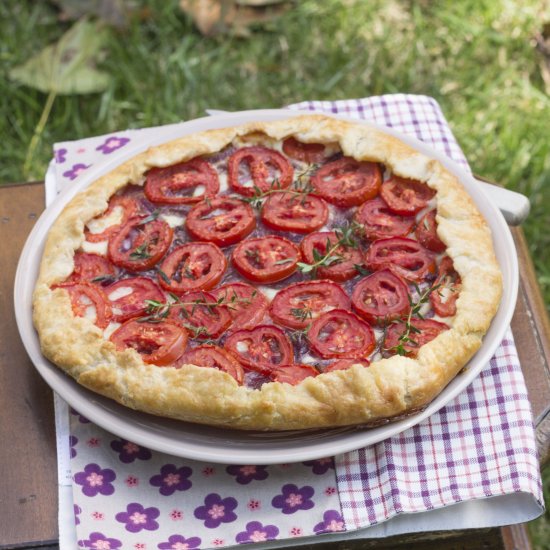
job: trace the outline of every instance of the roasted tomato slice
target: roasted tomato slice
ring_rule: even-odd
[[[341,207],[356,206],[377,195],[382,181],[382,174],[378,164],[371,162],[361,162],[349,157],[344,157],[338,160],[328,163],[319,169],[311,178],[311,182],[317,194],[329,202]]]
[[[161,204],[193,204],[201,201],[206,197],[215,197],[219,190],[219,179],[216,171],[206,160],[196,158],[191,160],[163,168],[153,168],[147,172],[144,193],[151,202]],[[203,191],[196,194],[198,189]]]
[[[225,342],[225,347],[236,356],[243,365],[250,369],[264,374],[268,374],[275,368],[284,365],[291,364],[293,360],[293,353],[291,344],[283,331],[275,326],[269,325],[261,325],[251,330],[240,330],[233,333],[229,336]]]
[[[270,196],[263,206],[261,213],[261,218],[264,224],[271,229],[300,233],[309,233],[322,227],[327,221],[329,214],[328,208],[325,202],[319,197],[302,195],[290,192],[284,193],[276,193]]]
[[[284,139],[282,147],[284,153],[288,156],[296,160],[308,163],[317,163],[322,162],[325,158],[325,145],[318,143],[309,143],[301,142],[292,137]]]
[[[381,198],[377,197],[362,204],[358,209],[355,215],[355,221],[359,225],[362,236],[371,241],[383,238],[398,236],[405,236],[410,233],[413,228],[415,221],[414,216],[403,217],[391,212],[387,205]]]
[[[388,269],[384,269],[375,272],[361,280],[354,288],[352,296],[352,302],[356,311],[371,324],[384,324],[408,314],[410,307],[408,287],[400,277]]]
[[[130,220],[116,233],[109,239],[108,250],[109,259],[116,265],[133,272],[146,270],[150,269],[160,261],[169,248],[172,240],[173,230],[165,221],[148,217],[138,217]]]
[[[268,306],[268,302],[264,294],[255,288],[245,283],[236,282],[225,285],[212,291],[217,300],[222,299],[222,303],[225,304],[228,311],[232,319],[231,330],[255,328],[263,319]]]
[[[74,315],[80,317],[86,317],[93,321],[95,325],[102,329],[107,327],[112,318],[112,312],[105,295],[97,286],[86,282],[76,283],[72,283],[64,282],[52,288],[64,288],[69,294]]]
[[[115,344],[117,351],[122,351],[128,348],[132,348],[139,353],[145,363],[150,363],[160,366],[172,365],[184,352],[188,341],[187,333],[174,321],[168,320],[157,322],[141,322],[134,320],[128,320],[111,335],[110,340]]]
[[[269,376],[272,381],[282,383],[287,383],[291,385],[296,385],[303,381],[304,379],[317,376],[320,373],[315,368],[309,365],[297,364],[290,364],[292,365],[287,365],[276,367],[270,372]]]
[[[121,280],[111,285],[104,290],[113,312],[114,320],[120,323],[132,318],[140,316],[146,313],[148,306],[145,300],[151,300],[160,302],[164,302],[164,294],[157,284],[148,278],[142,277],[135,277]]]
[[[341,359],[324,368],[323,372],[325,373],[340,370],[346,370],[350,368],[355,364],[359,364],[366,368],[370,365],[370,361],[367,359]]]
[[[132,197],[115,195],[109,202],[107,210],[101,215],[88,222],[85,232],[85,239],[90,242],[98,242],[107,240],[132,218],[138,215],[140,209],[137,201]],[[97,227],[104,227],[107,223],[107,227],[103,229],[97,229]]]
[[[74,270],[67,280],[67,282],[91,282],[100,284],[105,283],[107,284],[113,281],[116,274],[116,268],[109,260],[99,255],[81,252],[76,252],[74,256]]]
[[[456,300],[458,299],[461,282],[461,278],[455,270],[452,259],[448,256],[445,256],[440,263],[438,271],[438,275],[434,283],[437,287],[430,295],[430,301],[435,313],[443,318],[456,315]]]
[[[253,209],[242,201],[228,198],[215,198],[201,203],[192,208],[187,217],[186,224],[188,233],[195,239],[212,242],[222,247],[237,243],[253,231],[256,225],[256,219]]]
[[[240,386],[244,380],[244,371],[241,365],[233,355],[220,347],[205,344],[195,348],[184,354],[179,363],[184,364],[192,364],[200,367],[213,368],[226,372],[234,378]]]
[[[293,284],[279,291],[271,303],[269,312],[272,319],[283,326],[295,329],[303,329],[323,314],[334,309],[349,309],[351,305],[350,299],[339,285],[331,281],[323,281],[301,282]]]
[[[361,266],[363,263],[363,257],[359,249],[341,245],[335,249],[333,247],[339,240],[338,235],[334,232],[319,232],[313,233],[304,238],[301,244],[301,249],[304,260],[311,265],[317,261],[317,258],[325,256],[328,252],[332,250],[331,255],[330,265],[317,268],[318,277],[331,279],[340,282],[348,280],[352,278],[358,274],[356,266]]]
[[[446,249],[446,245],[441,240],[437,234],[437,223],[435,218],[436,214],[436,210],[430,210],[420,220],[415,230],[415,234],[419,242],[426,248],[437,253],[443,253]]]
[[[391,324],[386,333],[384,345],[385,353],[391,355],[399,354],[415,358],[421,346],[431,341],[442,332],[450,328],[445,324],[431,319],[426,319],[412,318],[410,322],[413,329],[408,330],[405,322],[398,322]]]
[[[419,282],[435,272],[435,262],[434,255],[425,249],[416,241],[411,239],[399,237],[393,237],[393,238],[381,239],[372,243],[365,256],[365,263],[368,269],[374,271],[388,268],[408,281]]]
[[[215,244],[206,242],[191,242],[183,245],[173,250],[162,262],[159,274],[160,285],[166,290],[179,294],[196,290],[208,290],[214,287],[221,279],[227,266],[227,262],[223,253]]]
[[[227,308],[223,305],[218,303],[216,297],[211,293],[200,291],[196,291],[181,295],[178,301],[174,302],[170,307],[169,318],[173,319],[189,331],[191,337],[199,339],[218,338],[227,328],[231,322],[231,318]]]
[[[324,314],[314,321],[308,332],[308,337],[312,350],[323,358],[351,358],[351,359],[368,357],[375,347],[375,337],[371,326],[354,314],[344,310],[334,310]]]
[[[283,155],[276,151],[262,146],[253,146],[239,149],[231,155],[228,161],[228,178],[230,187],[235,191],[246,196],[253,196],[256,192],[255,187],[264,192],[275,186],[281,189],[287,188],[292,183],[294,171],[292,165]]]
[[[245,277],[253,281],[269,283],[279,281],[292,275],[296,269],[300,256],[300,252],[297,246],[285,238],[274,236],[268,236],[246,240],[240,243],[233,252],[232,259],[237,270]]]
[[[403,178],[395,175],[383,183],[379,193],[388,206],[391,211],[399,215],[414,215],[428,205],[429,201],[435,196],[436,192],[422,182]]]

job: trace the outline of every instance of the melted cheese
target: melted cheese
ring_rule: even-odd
[[[170,214],[162,214],[158,217],[163,220],[172,228],[178,227],[182,225],[184,221],[184,217],[176,215]]]
[[[97,254],[103,256],[107,256],[108,246],[108,241],[90,242],[85,240],[82,244],[81,247],[82,250],[87,253]]]
[[[123,209],[121,206],[117,206],[106,216],[104,215],[98,218],[94,218],[87,223],[87,227],[90,233],[95,234],[101,233],[111,226],[121,224],[123,217]]]

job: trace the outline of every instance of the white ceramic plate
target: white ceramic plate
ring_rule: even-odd
[[[353,450],[376,443],[412,427],[438,410],[466,388],[488,362],[501,341],[514,311],[518,286],[518,272],[517,257],[511,234],[502,215],[488,199],[473,178],[442,154],[432,150],[420,141],[399,134],[387,128],[372,126],[399,138],[421,152],[440,161],[459,178],[488,222],[493,233],[496,254],[504,276],[504,293],[502,302],[480,349],[466,367],[423,412],[394,423],[371,429],[344,428],[323,430],[267,433],[261,432],[243,432],[192,424],[158,417],[134,411],[85,389],[43,357],[32,321],[32,295],[48,230],[66,204],[79,192],[100,176],[148,147],[188,134],[209,129],[231,126],[256,120],[275,120],[305,113],[286,110],[259,110],[215,115],[159,129],[153,138],[136,139],[131,147],[100,165],[95,165],[59,196],[41,216],[29,236],[20,258],[15,281],[15,306],[18,328],[29,356],[44,379],[69,405],[101,427],[117,435],[152,449],[187,458],[229,464],[272,464],[310,460]]]

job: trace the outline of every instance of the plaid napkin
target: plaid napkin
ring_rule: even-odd
[[[491,526],[526,521],[538,516],[544,507],[530,406],[513,339],[509,330],[490,362],[470,387],[436,414],[414,427],[379,444],[332,458],[275,466],[206,464],[155,452],[106,432],[75,412],[69,415],[66,405],[56,398],[60,479],[60,545],[62,550],[78,547],[88,549],[170,549],[219,548],[238,544],[264,542],[263,547],[308,543],[321,534],[335,539],[362,536],[378,537],[413,531]],[[427,97],[400,94],[335,102],[302,102],[290,108],[338,113],[392,127],[421,139],[468,169],[468,165],[435,101]],[[54,196],[81,173],[139,137],[157,136],[161,129],[144,129],[55,144],[54,159],[47,183],[47,197]]]

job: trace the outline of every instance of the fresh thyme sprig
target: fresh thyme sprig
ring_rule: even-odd
[[[313,317],[313,311],[308,307],[304,307],[302,308],[291,308],[290,311],[291,315],[297,319],[298,320],[302,322],[306,321],[308,319],[312,319]]]
[[[129,255],[130,260],[133,261],[145,260],[151,258],[151,254],[149,254],[148,249],[148,243],[144,243],[139,246],[133,251]]]

